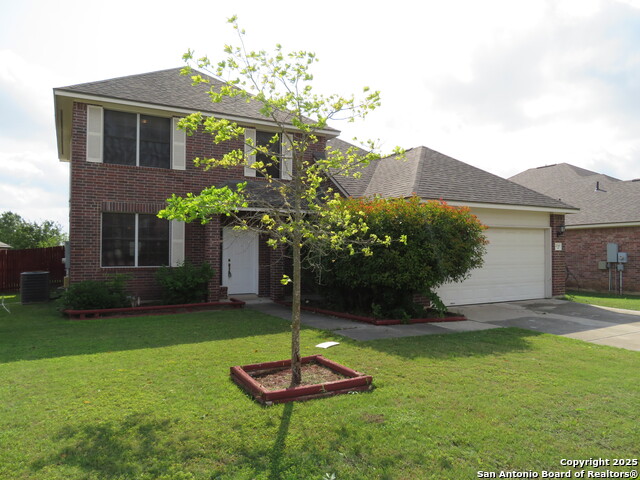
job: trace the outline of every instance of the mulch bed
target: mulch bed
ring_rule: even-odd
[[[190,312],[206,310],[215,310],[227,308],[242,308],[246,302],[231,298],[227,301],[211,302],[175,305],[159,305],[121,308],[82,310],[64,310],[64,312],[71,320],[82,320],[94,318],[111,317],[118,317],[144,315],[152,315],[169,314]]]
[[[301,386],[320,384],[344,379],[348,377],[317,363],[316,362],[301,365],[302,377]],[[250,375],[267,390],[278,390],[288,388],[291,383],[291,368],[284,369],[263,373],[254,373]]]
[[[290,387],[291,377],[291,360],[286,360],[231,367],[230,372],[231,379],[241,387],[257,401],[265,405],[295,401],[300,401],[340,394],[367,391],[372,389],[372,377],[361,373],[325,358],[320,354],[301,358],[303,383],[295,387]]]

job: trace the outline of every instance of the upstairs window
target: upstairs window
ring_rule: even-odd
[[[115,164],[161,168],[171,168],[171,119],[140,114],[108,110],[104,110],[104,135],[103,162]]]
[[[287,180],[291,180],[292,166],[293,161],[292,156],[292,141],[291,134],[283,132],[278,133],[258,131],[252,128],[245,128],[245,153],[247,156],[247,164],[244,169],[244,175],[248,177],[265,176],[250,166],[257,161],[262,162],[266,167],[266,173],[272,177]],[[254,145],[268,147],[269,155],[256,152]]]
[[[128,266],[133,267],[169,265],[170,250],[170,222],[156,217],[158,216],[147,214],[110,213],[104,212],[102,216],[102,267]]]
[[[281,147],[280,140],[273,141],[274,135],[273,133],[258,131],[256,133],[256,146],[265,147],[269,149],[269,155],[262,153],[256,153],[256,161],[262,162],[265,166],[265,173],[273,178],[281,178],[281,166],[280,168]],[[256,176],[262,177],[266,176],[256,170]]]

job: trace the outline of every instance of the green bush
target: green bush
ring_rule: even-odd
[[[72,284],[66,289],[57,302],[59,310],[86,310],[129,307],[130,303],[125,287],[129,277],[126,275],[115,275],[111,278],[103,281],[88,280]]]
[[[314,262],[321,267],[321,288],[326,299],[333,302],[334,306],[351,311],[368,311],[378,316],[390,318],[403,318],[419,316],[424,313],[422,307],[413,302],[414,294],[421,294],[431,299],[433,308],[443,314],[447,309],[434,292],[443,283],[460,281],[466,278],[471,270],[482,265],[486,241],[483,233],[484,227],[468,208],[454,207],[438,201],[423,202],[417,196],[409,199],[346,199],[338,206],[353,219],[362,218],[368,227],[366,233],[361,232],[352,239],[353,245],[365,244],[373,234],[379,238],[389,237],[393,240],[390,245],[372,245],[370,256],[346,251],[327,251]]]
[[[186,260],[180,265],[176,267],[161,267],[157,272],[156,277],[163,290],[163,301],[167,304],[181,304],[196,303],[205,301],[207,294],[207,286],[208,282],[216,271],[207,263],[196,266]]]

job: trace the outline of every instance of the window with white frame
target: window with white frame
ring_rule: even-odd
[[[170,257],[170,222],[159,218],[155,215],[145,214],[115,213],[106,212],[102,213],[102,267],[110,267],[129,266],[133,267],[169,265]]]
[[[256,172],[256,176],[262,177],[267,175],[273,178],[281,178],[281,147],[280,140],[277,134],[269,133],[270,132],[256,131],[256,146],[261,147],[266,147],[269,154],[267,154],[260,152],[256,154],[256,161],[264,163],[264,170],[265,175],[259,171]]]
[[[167,118],[110,110],[104,110],[104,140],[103,162],[116,164],[153,167],[160,168],[170,168],[171,160],[171,119]]]
[[[243,173],[248,177],[265,176],[260,172],[250,166],[257,161],[262,162],[265,166],[266,173],[273,178],[277,178],[287,180],[291,180],[292,165],[292,142],[291,134],[283,132],[278,133],[262,131],[257,131],[252,128],[245,128],[245,151],[248,160]],[[266,147],[269,154],[257,152],[254,146]]]
[[[179,117],[164,117],[106,109],[101,106],[87,105],[87,154],[86,158],[88,162],[150,167],[182,170],[186,170],[186,132],[178,128]]]

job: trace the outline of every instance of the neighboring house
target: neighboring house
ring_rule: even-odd
[[[1,242],[0,243],[0,250],[7,250],[12,248],[11,246],[5,243]]]
[[[569,288],[602,291],[619,291],[622,283],[622,291],[640,293],[640,180],[624,181],[564,163],[526,170],[510,179],[532,189],[581,208],[579,214],[567,216],[564,238],[566,245],[567,278],[566,283]],[[611,243],[616,244],[620,253],[627,253],[627,260],[622,267],[607,256],[607,245]]]
[[[156,215],[172,194],[198,193],[206,187],[248,180],[252,185],[264,182],[253,169],[240,167],[204,170],[193,165],[193,158],[218,156],[230,150],[244,147],[244,139],[214,146],[210,135],[202,130],[190,137],[176,127],[178,119],[197,110],[235,121],[246,128],[246,135],[258,143],[269,141],[277,127],[260,114],[257,102],[248,103],[238,97],[214,104],[210,100],[207,85],[192,86],[191,78],[179,75],[180,68],[167,70],[54,89],[59,160],[70,163],[70,282],[104,278],[116,273],[130,274],[132,292],[144,299],[159,298],[160,293],[155,281],[155,273],[160,265],[177,265],[185,260],[199,263],[206,261],[217,270],[209,291],[210,300],[218,300],[223,285],[231,293],[256,293],[274,298],[282,297],[283,286],[280,281],[285,267],[282,250],[271,250],[254,232],[237,232],[225,227],[225,217],[215,216],[206,225],[158,219]],[[339,132],[329,128],[319,134],[319,142],[312,147],[317,151],[324,151],[325,137],[336,136]],[[273,174],[286,180],[290,175],[291,163],[284,162],[281,171]]]
[[[564,249],[559,234],[564,225],[564,215],[578,211],[566,203],[546,196],[425,147],[419,147],[406,151],[406,160],[397,160],[393,157],[385,158],[363,170],[360,179],[338,177],[334,179],[352,196],[408,197],[416,194],[423,199],[445,200],[451,206],[467,206],[488,228],[486,234],[489,241],[483,267],[474,271],[465,282],[442,286],[438,292],[447,306],[455,305],[542,298],[564,294]],[[327,143],[334,148],[346,148],[345,142],[333,138]]]
[[[206,85],[192,86],[190,78],[179,75],[179,68],[54,89],[59,160],[70,163],[70,282],[104,278],[116,273],[130,274],[132,293],[146,299],[158,298],[160,293],[154,278],[159,265],[176,265],[185,260],[210,263],[218,271],[209,287],[210,300],[219,299],[224,286],[230,294],[253,293],[279,299],[285,292],[280,280],[287,267],[283,250],[272,250],[258,234],[233,231],[225,226],[225,217],[214,216],[208,224],[171,222],[155,217],[171,194],[197,193],[211,185],[221,186],[248,180],[248,189],[259,196],[263,182],[252,169],[240,167],[204,170],[193,165],[193,158],[218,156],[231,149],[242,148],[242,139],[214,146],[209,134],[201,131],[190,137],[176,127],[178,119],[197,110],[235,121],[246,128],[246,135],[258,142],[272,137],[277,128],[260,114],[258,104],[237,98],[211,104]],[[559,229],[564,225],[564,214],[576,211],[570,206],[421,146],[408,152],[406,162],[388,158],[367,167],[359,179],[334,178],[337,186],[346,196],[380,195],[390,197],[406,197],[415,193],[425,199],[445,199],[452,205],[467,205],[490,229],[486,232],[490,242],[484,266],[462,284],[445,286],[439,291],[448,305],[548,297],[564,293],[564,251],[555,249]],[[323,153],[327,139],[338,148],[346,144],[336,138],[339,132],[327,127],[308,156]],[[292,167],[285,161],[277,175],[286,180]]]

